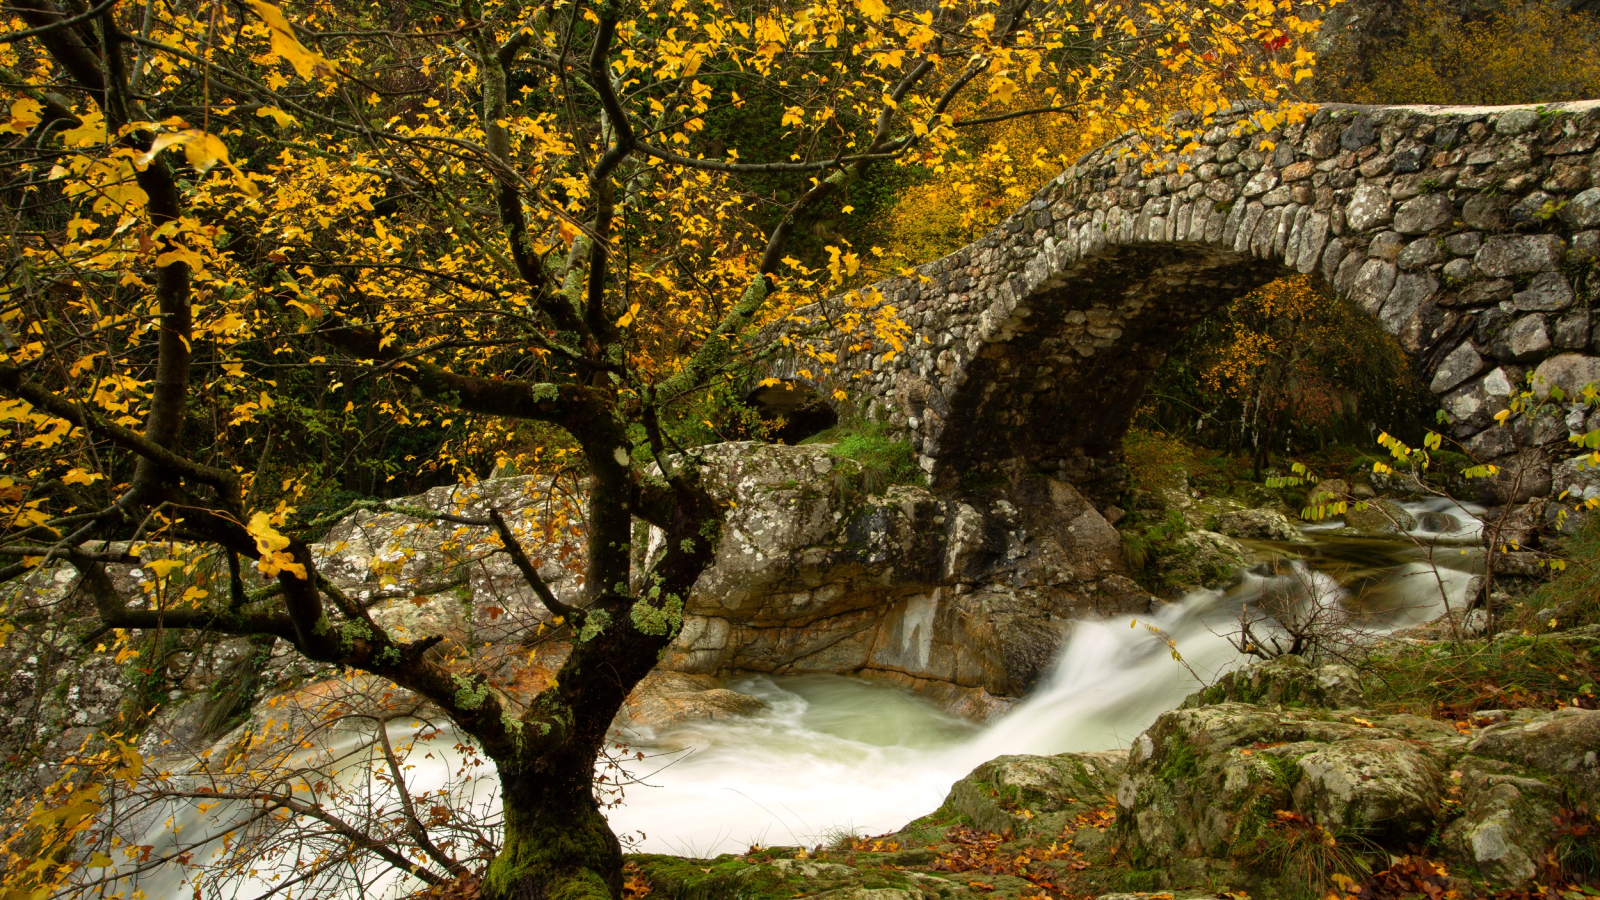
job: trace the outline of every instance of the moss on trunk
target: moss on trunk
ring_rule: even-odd
[[[548,772],[509,773],[501,766],[504,841],[502,849],[487,870],[482,893],[486,900],[614,900],[621,896],[622,860],[620,844],[594,802],[588,773],[572,773],[566,777]]]

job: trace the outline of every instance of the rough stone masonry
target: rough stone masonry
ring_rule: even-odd
[[[851,354],[841,341],[833,378],[865,372],[851,384],[870,413],[905,430],[935,488],[953,486],[966,472],[995,467],[1056,475],[1104,503],[1121,491],[1120,443],[1147,380],[1190,325],[1244,292],[1289,273],[1314,273],[1373,315],[1401,341],[1468,452],[1485,461],[1522,457],[1520,484],[1489,485],[1488,503],[1517,501],[1567,489],[1600,492],[1546,449],[1567,435],[1495,426],[1493,416],[1533,373],[1536,385],[1572,391],[1600,378],[1591,301],[1600,283],[1600,100],[1534,107],[1319,107],[1302,122],[1265,133],[1249,131],[1250,109],[1237,106],[1205,129],[1187,155],[1140,154],[1141,136],[1131,133],[1083,158],[988,235],[953,254],[872,286],[914,329],[906,351],[885,362],[879,349]],[[791,379],[816,362],[794,355],[775,367]],[[1593,428],[1579,411],[1570,426]]]

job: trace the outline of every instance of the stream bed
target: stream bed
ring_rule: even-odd
[[[1124,748],[1157,717],[1203,684],[1248,660],[1230,640],[1244,614],[1268,634],[1266,615],[1293,616],[1314,609],[1336,610],[1371,636],[1418,624],[1462,606],[1469,581],[1481,563],[1478,511],[1439,500],[1403,504],[1420,524],[1409,536],[1350,536],[1337,521],[1306,529],[1307,543],[1248,542],[1261,562],[1241,572],[1227,589],[1196,591],[1147,615],[1071,622],[1051,673],[1009,713],[982,725],[951,716],[925,699],[893,687],[844,676],[734,676],[726,687],[761,698],[767,707],[753,715],[687,722],[660,732],[628,735],[627,754],[617,756],[603,774],[623,791],[607,815],[629,849],[701,857],[771,845],[816,845],[846,835],[884,834],[936,809],[952,784],[982,762],[1001,756]],[[235,869],[223,862],[221,835],[241,829],[250,811],[244,804],[175,803],[152,818],[138,843],[152,845],[154,858],[181,844],[201,866],[188,872],[173,863],[120,870],[101,887],[139,888],[150,898],[303,896],[400,897],[421,886],[376,861],[342,864],[319,875],[309,874],[329,861],[298,821],[278,830],[272,854]],[[413,796],[476,812],[478,827],[492,829],[499,818],[494,769],[458,744],[445,726],[421,741],[392,724],[389,734],[397,745],[412,746],[404,776]],[[328,779],[318,787],[330,809],[383,805],[386,772],[369,736],[347,735],[306,751],[337,762],[320,764]],[[209,867],[203,893],[190,880]]]
[[[813,846],[845,833],[886,833],[936,809],[953,783],[983,762],[999,756],[1124,748],[1159,715],[1222,672],[1248,661],[1227,637],[1238,628],[1240,613],[1313,606],[1355,610],[1363,633],[1375,635],[1428,621],[1462,605],[1468,582],[1480,564],[1477,510],[1432,500],[1403,504],[1420,525],[1407,536],[1374,537],[1345,535],[1338,520],[1308,529],[1305,544],[1251,542],[1267,561],[1246,570],[1224,591],[1197,591],[1148,615],[1073,622],[1050,674],[1011,712],[983,726],[961,720],[900,689],[840,675],[732,678],[727,687],[763,698],[769,709],[747,717],[685,723],[638,743],[648,758],[627,767],[640,783],[626,787],[625,802],[611,812],[612,826],[647,851],[702,857],[771,845]]]

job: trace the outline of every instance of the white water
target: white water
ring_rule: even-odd
[[[1038,754],[1120,748],[1199,686],[1242,660],[1224,635],[1235,627],[1242,608],[1304,609],[1312,603],[1356,611],[1370,631],[1381,632],[1429,620],[1460,604],[1477,558],[1460,550],[1476,543],[1478,523],[1466,509],[1429,502],[1406,505],[1413,515],[1431,514],[1412,535],[1436,547],[1319,535],[1301,559],[1282,559],[1246,572],[1225,592],[1199,591],[1150,615],[1073,622],[1051,674],[1009,714],[982,727],[951,717],[922,699],[893,688],[838,676],[742,677],[727,686],[763,698],[768,709],[752,716],[690,723],[633,740],[648,758],[627,761],[625,802],[609,813],[614,829],[644,850],[702,857],[764,845],[813,845],[845,831],[868,834],[888,832],[936,808],[952,783],[983,761],[1005,754]],[[413,753],[408,780],[414,792],[441,788],[463,762],[448,739],[433,742],[429,759]],[[230,885],[222,896],[257,898],[293,876],[300,863],[288,857]],[[175,867],[163,867],[139,882],[151,897],[178,900],[192,895]],[[191,807],[172,811],[188,837],[222,830],[219,810],[202,816]],[[341,888],[340,895],[394,897],[411,888],[373,870],[356,893]],[[472,792],[476,803],[493,806],[493,771],[486,767],[452,789]],[[362,765],[346,765],[334,780],[351,787],[368,784]],[[165,826],[156,826],[145,841],[159,843]],[[1181,663],[1164,640],[1171,639]]]

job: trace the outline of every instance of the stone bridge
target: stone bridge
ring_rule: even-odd
[[[1121,491],[1120,442],[1149,377],[1191,325],[1243,293],[1289,273],[1313,273],[1380,320],[1410,354],[1423,382],[1451,415],[1455,435],[1481,460],[1502,458],[1519,450],[1516,430],[1494,427],[1492,415],[1530,370],[1569,389],[1600,378],[1589,305],[1600,285],[1600,154],[1600,101],[1531,107],[1320,107],[1302,122],[1265,133],[1251,129],[1249,110],[1236,107],[1196,138],[1200,148],[1179,157],[1140,154],[1141,136],[1131,134],[1085,156],[988,235],[955,253],[873,286],[914,329],[907,350],[886,363],[877,352],[840,353],[835,374],[860,373],[849,387],[872,416],[904,428],[935,488],[954,486],[965,472],[996,467],[1056,475],[1104,502]],[[791,357],[777,369],[792,378],[816,362]],[[1550,490],[1547,478],[1520,491],[1528,496]]]

